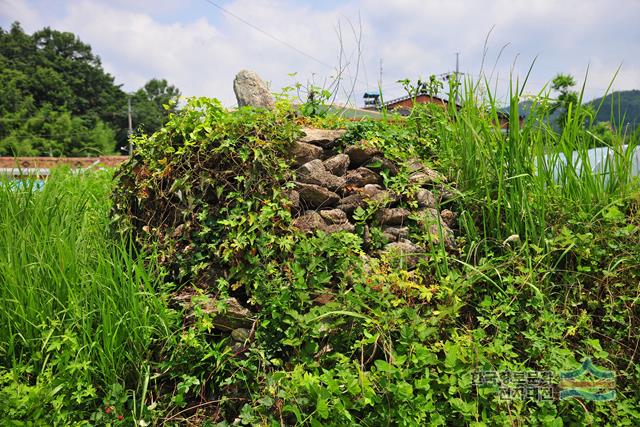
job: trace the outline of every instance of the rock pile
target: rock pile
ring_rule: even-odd
[[[415,159],[408,163],[409,181],[420,188],[413,196],[398,195],[383,187],[383,179],[379,172],[385,171],[392,176],[398,174],[399,166],[384,157],[381,151],[365,141],[348,146],[340,154],[337,149],[338,143],[345,130],[326,130],[305,128],[303,137],[296,142],[291,154],[296,168],[295,190],[288,192],[296,217],[293,224],[301,230],[310,232],[321,230],[330,233],[340,231],[354,232],[354,212],[359,208],[372,208],[378,210],[365,227],[365,245],[370,227],[379,227],[386,241],[385,252],[403,257],[407,266],[413,267],[427,251],[409,239],[411,225],[428,234],[432,243],[443,243],[446,249],[453,249],[455,244],[452,229],[456,214],[448,210],[437,212],[435,196],[430,189],[444,181],[444,177]],[[415,202],[416,209],[407,209],[408,204],[402,202]]]

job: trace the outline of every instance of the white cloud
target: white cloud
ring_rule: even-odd
[[[0,0],[0,20],[4,21],[10,24],[15,21],[19,21],[24,28],[31,30],[35,29],[34,26],[38,25],[40,21],[40,17],[38,11],[28,5],[26,1],[20,0]]]
[[[304,81],[312,76],[320,83],[335,71],[319,63],[336,64],[339,50],[336,27],[341,22],[347,56],[354,62],[354,40],[347,19],[356,24],[360,14],[363,28],[363,64],[355,93],[376,88],[381,57],[384,65],[383,87],[388,98],[402,93],[395,80],[453,71],[456,52],[460,52],[461,69],[472,74],[479,73],[485,38],[492,27],[484,69],[490,71],[502,46],[509,43],[496,67],[502,94],[515,59],[514,73],[522,78],[535,56],[539,54],[528,88],[533,93],[558,72],[570,72],[580,79],[589,63],[591,67],[587,97],[597,96],[606,88],[618,65],[625,62],[615,87],[621,89],[640,88],[640,34],[636,22],[640,16],[640,3],[634,0],[622,0],[613,8],[607,0],[570,0],[559,2],[548,0],[509,1],[443,0],[350,0],[318,4],[291,0],[234,0],[216,3],[272,36],[289,44],[317,59],[312,59],[279,42],[202,0],[156,2],[147,0],[141,2],[84,0],[69,0],[56,4],[14,0],[0,0],[2,23],[20,19],[26,29],[32,31],[47,24],[57,29],[75,32],[101,56],[104,65],[127,90],[134,90],[153,77],[167,78],[187,95],[216,96],[229,105],[234,103],[232,84],[234,74],[242,68],[254,69],[276,89],[293,82],[287,73],[298,72],[297,79]]]

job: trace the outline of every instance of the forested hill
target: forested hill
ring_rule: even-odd
[[[629,124],[633,129],[640,125],[640,90],[627,90],[614,92],[604,97],[604,101],[600,107],[603,97],[597,98],[587,102],[584,104],[591,106],[596,113],[595,122],[612,122],[614,125]],[[519,110],[520,114],[526,117],[530,112],[532,102],[528,100],[519,103]],[[560,113],[559,109],[549,116],[550,122],[556,123]],[[508,112],[509,108],[507,107],[502,110]]]
[[[602,104],[596,116],[596,121],[612,121],[612,116],[614,124],[629,124],[633,127],[640,125],[640,90],[629,90],[614,92],[604,97],[604,103],[602,97],[586,103],[596,109]]]
[[[131,96],[133,107],[133,122],[136,129],[151,132],[160,128],[170,112],[162,107],[181,96],[179,90],[164,80],[151,79],[142,89],[130,94],[125,93],[110,74],[104,71],[99,56],[94,53],[91,47],[72,33],[45,28],[30,34],[25,33],[18,23],[14,23],[8,31],[0,27],[0,155],[45,156],[91,156],[114,153],[127,144],[127,98]]]

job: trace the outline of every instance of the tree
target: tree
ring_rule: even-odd
[[[578,105],[578,93],[572,89],[576,84],[575,80],[571,75],[565,74],[557,74],[552,81],[551,88],[559,94],[556,99],[551,105],[550,112],[552,114],[557,111],[560,113],[557,120],[558,125],[563,128],[566,122],[568,112],[575,109]]]
[[[177,112],[177,103],[181,94],[179,90],[174,86],[168,84],[167,80],[154,78],[147,82],[143,87],[132,94],[132,105],[134,122],[136,127],[147,133],[153,133],[160,129],[166,122],[170,114]]]
[[[89,45],[84,43],[73,33],[56,31],[47,27],[30,35],[25,33],[18,23],[14,23],[7,32],[0,27],[0,155],[88,156],[113,153],[116,148],[126,147],[128,143],[127,97],[131,95],[136,126],[144,132],[155,132],[165,123],[170,113],[176,111],[180,91],[165,80],[153,79],[135,93],[128,95],[114,82],[114,77],[103,70],[99,56],[95,55]]]

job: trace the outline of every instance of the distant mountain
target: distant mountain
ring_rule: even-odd
[[[596,122],[605,121],[610,121],[616,124],[630,124],[634,127],[640,124],[640,90],[628,90],[624,91],[614,92],[608,95],[604,98],[598,98],[588,102],[587,104],[592,105],[594,109],[598,108],[601,102],[603,103],[596,117]]]
[[[611,121],[616,125],[623,124],[621,125],[629,124],[633,127],[640,125],[640,90],[627,90],[614,92],[606,96],[596,116],[595,121],[598,122]],[[519,113],[525,117],[530,113],[532,101],[528,100],[519,103]],[[600,97],[585,103],[585,105],[590,105],[596,110],[604,99]],[[554,123],[559,115],[559,111],[556,112],[550,116],[550,121]],[[509,108],[505,107],[502,111],[509,112]],[[621,121],[624,117],[624,122]]]

